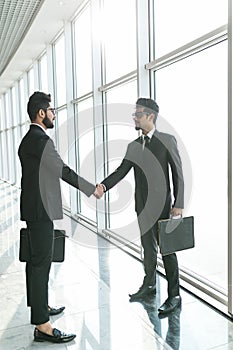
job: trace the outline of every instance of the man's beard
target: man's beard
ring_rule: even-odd
[[[135,126],[135,130],[138,130],[136,131],[141,130],[141,127],[137,126]]]
[[[42,122],[46,127],[46,128],[51,129],[49,128],[54,128],[54,125],[47,116],[47,113],[46,115]]]

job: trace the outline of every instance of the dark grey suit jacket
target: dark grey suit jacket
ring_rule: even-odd
[[[66,182],[80,190],[89,196],[95,191],[95,186],[84,179],[77,174],[64,163],[55,149],[52,139],[38,126],[32,124],[29,130],[23,139],[19,147],[18,153],[21,163],[22,168],[21,191],[20,206],[21,220],[26,221],[44,221],[57,219],[61,219],[63,215],[60,182],[60,178]]]
[[[135,186],[135,209],[138,215],[143,211],[144,215],[144,221],[152,220],[154,223],[160,218],[166,218],[169,214],[171,205],[178,208],[183,208],[184,204],[184,185],[182,167],[181,161],[177,147],[177,143],[174,136],[155,130],[148,146],[143,151],[142,146],[142,138],[140,137],[128,145],[125,157],[120,165],[115,171],[102,181],[108,191],[111,188],[124,178],[131,168],[134,168]],[[174,201],[172,205],[171,201],[171,183],[173,186]]]

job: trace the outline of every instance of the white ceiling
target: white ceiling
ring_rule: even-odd
[[[39,0],[11,0],[13,1],[6,0],[2,0],[0,3],[0,58],[1,56],[0,65],[0,75],[4,70],[8,63],[18,47],[18,46],[21,41],[34,17],[37,13],[43,1]]]
[[[65,21],[70,20],[78,9],[83,0],[0,0],[0,95],[13,85],[14,81],[18,79],[24,71],[28,69],[32,64],[45,49],[63,27]]]

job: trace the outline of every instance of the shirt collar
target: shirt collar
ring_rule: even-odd
[[[34,125],[40,127],[46,134],[46,131],[40,124],[36,123],[32,123],[29,125]]]
[[[144,137],[147,136],[151,139],[155,131],[155,126],[145,135],[144,136]]]

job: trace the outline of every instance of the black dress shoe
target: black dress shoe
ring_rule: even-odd
[[[63,312],[65,308],[65,306],[64,306],[57,308],[50,307],[48,306],[49,311],[49,315],[52,316],[57,315]]]
[[[75,334],[66,334],[55,328],[53,330],[53,336],[42,332],[35,328],[34,333],[34,341],[38,342],[49,341],[47,342],[58,343],[63,343],[68,342],[73,340],[76,336]]]
[[[154,294],[155,296],[156,292],[156,287],[154,286],[141,286],[137,292],[133,294],[129,294],[130,298],[130,301],[132,301],[140,299],[146,296]]]
[[[176,296],[174,297],[170,297],[160,306],[158,310],[160,314],[167,314],[174,310],[179,306],[181,305],[181,298],[180,296]]]

